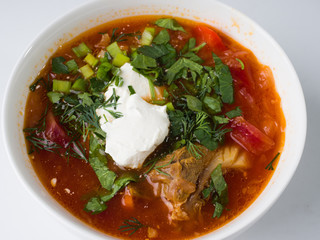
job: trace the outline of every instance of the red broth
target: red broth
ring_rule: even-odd
[[[170,224],[168,220],[168,210],[161,199],[153,196],[152,187],[144,179],[133,185],[143,190],[145,194],[151,197],[133,199],[133,208],[126,207],[122,203],[123,190],[107,203],[107,208],[104,212],[94,215],[83,210],[85,203],[101,188],[98,178],[88,162],[71,157],[68,159],[47,151],[37,151],[30,154],[30,160],[38,177],[49,193],[67,210],[73,215],[91,227],[106,234],[125,239],[148,239],[148,227],[156,229],[157,235],[154,239],[188,239],[203,235],[219,228],[238,216],[253,203],[268,183],[274,171],[265,168],[279,151],[280,153],[284,143],[285,131],[285,119],[280,105],[281,99],[276,91],[271,69],[259,63],[253,53],[220,31],[214,29],[218,34],[226,48],[217,50],[217,55],[229,66],[234,81],[235,101],[232,105],[225,106],[223,110],[225,112],[239,106],[246,120],[259,129],[276,143],[273,148],[259,155],[248,153],[251,166],[248,170],[228,170],[224,176],[228,185],[229,203],[220,218],[211,218],[215,208],[208,201],[202,209],[202,220],[196,219]],[[97,54],[95,46],[100,40],[101,36],[100,32],[107,32],[111,35],[112,29],[116,28],[123,33],[142,31],[146,26],[151,25],[158,17],[152,16],[125,18],[107,23],[89,30],[63,45],[54,53],[52,57],[62,56],[67,60],[75,57],[71,49],[84,41]],[[35,91],[30,93],[28,97],[25,114],[25,128],[35,126],[49,103],[44,86],[40,85]],[[184,19],[177,19],[189,34],[183,34],[178,31],[169,31],[171,38],[171,43],[175,48],[180,50],[191,36],[195,36],[197,41],[201,41],[195,33],[195,28],[204,24]],[[130,236],[130,232],[119,232],[119,226],[123,225],[123,220],[132,218],[136,218],[147,227],[142,227]],[[51,73],[51,64],[49,60],[39,75],[39,77],[63,78],[63,76]],[[207,45],[199,52],[199,56],[204,59],[207,66],[214,63]],[[124,170],[118,168],[113,162],[109,160],[109,167],[115,172]],[[124,46],[138,40],[129,37],[127,42],[119,44]],[[227,134],[225,144],[233,144],[233,139]],[[234,58],[241,59],[245,68],[241,70],[241,63]],[[145,169],[135,171],[140,175]],[[272,166],[276,168],[277,160]],[[84,65],[78,61],[79,66]],[[73,76],[67,76],[72,80]],[[158,32],[159,27],[155,26]]]

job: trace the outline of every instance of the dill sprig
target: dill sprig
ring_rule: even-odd
[[[31,146],[29,150],[29,154],[33,153],[36,149],[36,151],[41,150],[45,150],[45,151],[57,153],[57,149],[61,148],[61,146],[44,138],[42,138],[36,135],[36,133],[32,133],[31,135],[25,137],[31,144]]]
[[[111,41],[112,42],[120,42],[127,41],[128,39],[124,37],[138,37],[136,38],[141,39],[141,32],[139,31],[132,33],[126,33],[118,34],[116,33],[118,29],[119,28],[115,28],[112,30]]]
[[[270,170],[274,170],[273,164],[276,159],[277,159],[280,154],[280,152],[278,152],[268,165],[265,167],[265,169]]]
[[[148,226],[144,225],[138,220],[134,217],[130,218],[132,219],[127,219],[123,221],[123,225],[120,226],[118,230],[121,230],[119,231],[124,232],[130,231],[132,232],[128,235],[130,236],[134,234],[138,229]]]
[[[169,174],[162,171],[161,168],[163,168],[170,165],[172,162],[174,158],[174,155],[173,155],[170,161],[167,163],[160,166],[155,166],[154,169],[155,170],[159,173],[170,177],[170,176]]]
[[[100,117],[96,113],[96,109],[102,105],[100,101],[93,102],[89,104],[84,104],[83,100],[78,98],[76,94],[72,94],[74,95],[67,96],[61,99],[58,103],[54,105],[54,110],[55,114],[59,116],[60,123],[65,125],[71,130],[68,135],[73,135],[75,139],[79,139],[82,134],[83,140],[85,142],[90,131],[95,132],[100,138],[104,139],[105,135],[101,129],[99,122]]]

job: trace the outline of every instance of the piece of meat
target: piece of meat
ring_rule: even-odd
[[[200,146],[203,156],[199,159],[194,158],[185,147],[179,149],[168,155],[157,163],[155,167],[148,175],[147,180],[153,187],[155,195],[160,197],[169,209],[169,221],[183,221],[191,218],[200,217],[201,209],[205,202],[201,197],[201,193],[205,186],[207,186],[212,171],[221,163],[223,169],[232,168],[245,169],[249,167],[249,164],[245,152],[241,151],[239,147],[235,145],[234,146],[222,147],[217,150],[212,151]]]

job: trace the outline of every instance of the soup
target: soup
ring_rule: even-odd
[[[253,53],[219,31],[201,23],[183,19],[173,19],[169,17],[143,16],[112,21],[85,32],[59,48],[52,56],[31,86],[26,106],[24,131],[31,162],[40,180],[48,191],[65,209],[88,225],[106,234],[125,239],[191,239],[219,228],[241,214],[259,195],[267,184],[274,171],[284,140],[285,121],[280,104],[280,99],[276,91],[271,70],[258,62]]]

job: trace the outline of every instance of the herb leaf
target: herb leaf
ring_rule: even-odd
[[[233,81],[230,71],[227,65],[223,64],[221,60],[218,56],[213,53],[212,53],[214,61],[215,61],[215,74],[217,77],[219,81],[219,88],[221,96],[222,101],[225,103],[231,104],[234,102],[234,98]]]
[[[150,46],[146,45],[146,46],[139,47],[137,51],[140,53],[142,53],[144,55],[155,59],[163,56],[169,53],[169,51],[166,47],[165,45],[161,45],[153,44]]]
[[[136,56],[136,57],[131,63],[132,66],[138,69],[142,69],[147,70],[150,68],[154,68],[158,66],[157,65],[156,60],[150,57],[140,54]]]
[[[120,226],[118,230],[120,230],[122,232],[130,231],[132,232],[128,235],[131,236],[133,234],[139,229],[143,227],[147,227],[146,226],[139,222],[136,218],[132,217],[131,219],[124,220],[123,225]]]
[[[91,135],[90,140],[90,149],[89,162],[91,166],[95,172],[99,180],[102,187],[110,191],[116,178],[116,174],[110,170],[109,169],[106,164],[107,163],[107,159],[105,155],[102,155],[100,149],[102,149],[101,144],[97,143],[97,139],[92,136],[94,135]]]
[[[64,63],[66,61],[64,57],[60,56],[61,57],[52,58],[52,72],[59,74],[67,74],[69,73],[69,69],[68,68]]]
[[[211,114],[215,114],[221,112],[221,105],[222,105],[220,101],[217,99],[212,97],[206,96],[205,96],[203,100],[203,102],[205,106],[209,111]]]
[[[184,97],[185,97],[187,101],[187,105],[189,109],[193,111],[198,112],[202,111],[202,102],[197,98],[191,95],[184,95]]]
[[[215,189],[220,199],[221,204],[225,205],[226,204],[228,203],[228,188],[224,178],[222,172],[221,164],[219,164],[214,170],[211,175],[211,178]]]
[[[178,30],[184,32],[186,32],[182,26],[174,19],[168,18],[164,18],[162,19],[158,19],[155,23],[157,26],[172,30],[176,31]]]
[[[236,108],[230,111],[225,114],[227,117],[231,119],[242,115],[242,110],[238,107],[236,107]]]
[[[162,29],[164,30],[161,30],[157,36],[153,39],[153,42],[157,44],[165,44],[169,42],[170,40],[170,36],[167,30],[166,29]]]
[[[91,78],[90,81],[90,88],[92,92],[104,92],[106,89],[108,85],[108,83],[106,81],[100,80],[96,78]]]
[[[203,66],[186,58],[181,58],[177,61],[168,69],[167,74],[168,83],[169,85],[175,80],[181,77],[183,73],[183,70],[186,71],[189,69],[200,75],[201,75],[203,67]]]
[[[93,214],[97,214],[102,212],[106,210],[107,207],[103,201],[98,197],[92,197],[87,203],[84,210]]]
[[[213,171],[211,174],[211,181],[209,187],[203,190],[202,192],[203,196],[205,199],[212,195],[212,202],[215,206],[215,210],[212,217],[215,218],[215,217],[219,218],[221,215],[225,207],[228,202],[228,188],[222,173],[221,164],[219,164]]]
[[[110,193],[103,196],[100,198],[105,202],[106,202],[113,198],[116,194],[119,191],[126,186],[131,182],[135,182],[137,181],[137,177],[132,175],[126,174],[125,174],[116,179],[112,187],[112,189]]]

